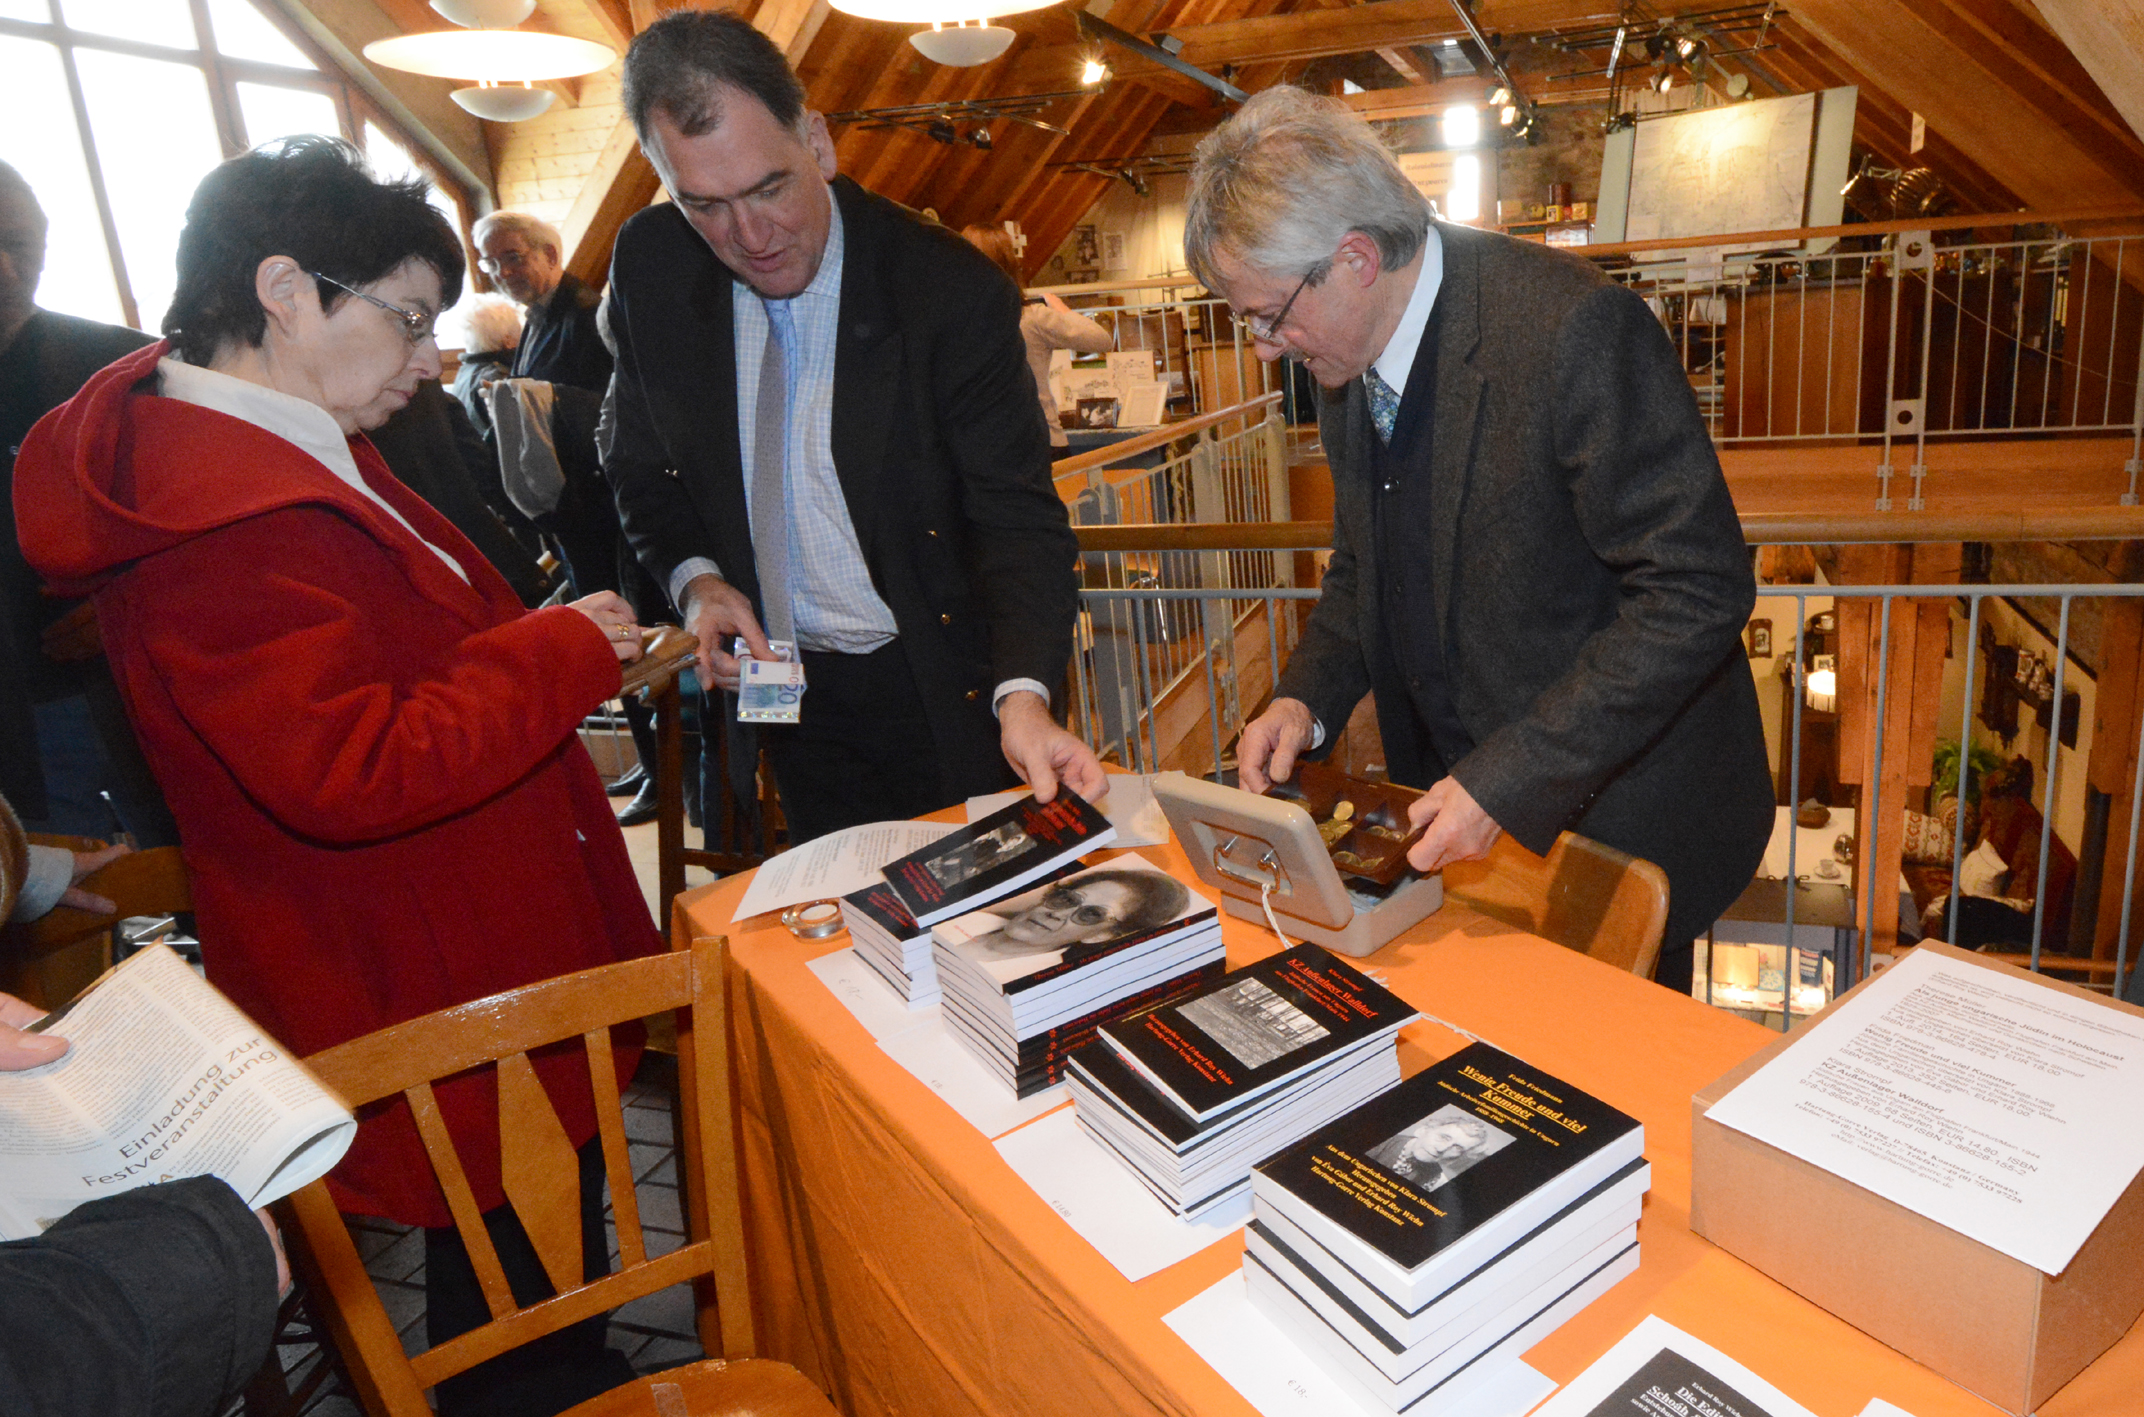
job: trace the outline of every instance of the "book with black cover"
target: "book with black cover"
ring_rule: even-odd
[[[1218,918],[1214,904],[1136,854],[1127,853],[1101,866],[1088,868],[1046,887],[1008,898],[937,925],[932,933],[946,972],[962,974],[990,993],[1014,1001],[1017,1017],[1019,995],[1045,992],[1090,968],[1104,967],[1139,946],[1185,936],[1195,927]]]
[[[1374,1042],[1419,1016],[1418,1011],[1319,945],[1306,944],[1229,973],[1195,998],[1156,1008],[1102,1029],[1099,1036],[1188,1118],[1201,1123],[1285,1084],[1338,1053]]]
[[[1351,1268],[1411,1310],[1450,1282],[1450,1275],[1469,1273],[1537,1223],[1643,1153],[1643,1128],[1636,1120],[1577,1089],[1483,1043],[1472,1044],[1259,1165],[1253,1188],[1258,1200],[1286,1215]]]
[[[1026,796],[882,868],[886,880],[918,925],[927,926],[972,911],[1032,881],[1064,862],[1115,841],[1116,829],[1103,814],[1074,792],[1063,789],[1047,804]]]
[[[1063,1081],[1070,1054],[1093,1043],[1095,1028],[1127,1013],[1166,1002],[1200,988],[1221,973],[1221,960],[1194,967],[1191,972],[1164,980],[1089,1015],[1021,1042],[1017,1058],[1008,1057],[966,1012],[967,1005],[955,995],[944,995],[943,1006],[949,1013],[962,1015],[952,1032],[993,1071],[1012,1082],[1017,1096],[1025,1097]]]

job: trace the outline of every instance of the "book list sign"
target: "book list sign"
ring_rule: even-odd
[[[2144,1018],[2010,972],[1963,963],[1923,949],[1892,966],[1810,1026],[1811,1035],[1750,1076],[1707,1112],[1710,1119],[1787,1152],[2050,1275],[2061,1273],[2144,1164]]]

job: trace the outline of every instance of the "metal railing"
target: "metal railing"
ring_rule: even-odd
[[[1930,938],[1959,939],[1961,920],[2026,967],[2112,989],[2136,958],[2137,841],[2144,813],[2144,711],[2132,722],[2092,711],[2117,649],[2108,610],[2144,599],[2144,584],[1759,585],[1760,619],[1793,618],[1772,643],[1746,639],[1761,696],[1782,824],[1764,868],[1785,887],[1778,925],[1789,952],[1776,1022],[1783,1028],[1807,1011],[1795,999],[1795,949],[1826,955],[1840,990],[1868,972],[1873,951],[1919,935],[1922,902],[1958,880],[1976,848],[1974,817],[1994,811],[1980,751],[1995,743],[2033,765],[2029,824],[2010,855],[2038,864],[1999,893],[2027,906],[1993,925],[1956,889],[1932,916]],[[1092,577],[1084,590],[1072,723],[1105,756],[1139,772],[1171,768],[1226,778],[1240,729],[1266,705],[1317,592],[1307,571],[1302,585],[1123,585]],[[1210,566],[1227,552],[1253,551],[1286,561],[1330,546],[1329,523],[1082,528],[1083,564],[1102,568],[1173,556]],[[1847,810],[1848,860],[1806,842],[1788,822],[1821,752],[1833,808]],[[1852,925],[1832,944],[1810,945],[1801,900],[1812,887],[1851,904]],[[1964,745],[1949,794],[1933,769],[1940,738]],[[1931,858],[1928,837],[1941,831],[1944,795],[1958,800],[1947,844]],[[2094,717],[2120,722],[2121,742],[2106,736]],[[2005,684],[1991,685],[1989,663],[2004,664]],[[2121,791],[2100,792],[2092,779],[2125,782]],[[1779,538],[1753,525],[1752,541]],[[2094,626],[2081,653],[2078,627]],[[1821,747],[1809,730],[1826,723]],[[1882,870],[1888,887],[1867,886]]]
[[[2134,481],[2144,455],[2144,212],[2097,209],[1892,222],[1574,248],[1645,298],[1675,344],[1710,432],[1723,446],[1866,444],[1879,448],[1878,467],[1919,479],[1929,439],[2127,435]],[[1152,349],[1163,374],[1181,377],[1185,410],[1203,412],[1262,391],[1281,390],[1289,423],[1314,421],[1308,390],[1282,366],[1262,364],[1220,303],[1188,277],[1056,289],[1086,313],[1115,325],[1120,349]]]
[[[1240,529],[1288,521],[1289,509],[1285,429],[1273,410],[1279,395],[1267,394],[1196,419],[1055,464],[1057,483],[1078,528],[1134,524],[1150,530],[1137,546],[1084,551],[1079,570],[1088,606],[1081,619],[1070,712],[1086,737],[1126,762],[1152,761],[1162,755],[1165,725],[1151,707],[1184,700],[1187,680],[1201,667],[1209,676],[1205,704],[1224,703],[1235,694],[1236,617],[1220,597],[1231,591],[1281,592],[1295,583],[1294,556],[1245,544]],[[1151,528],[1184,529],[1204,525],[1222,527],[1231,546],[1160,545]],[[1277,618],[1267,628],[1282,634]],[[1223,668],[1214,678],[1216,654]]]

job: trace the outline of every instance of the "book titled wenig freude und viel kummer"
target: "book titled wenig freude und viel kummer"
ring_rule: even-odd
[[[882,868],[886,880],[918,925],[927,926],[973,911],[1038,878],[1063,863],[1114,842],[1117,832],[1106,816],[1068,788],[1044,804],[1026,796]]]
[[[1254,1198],[1290,1220],[1354,1272],[1409,1310],[1496,1257],[1512,1241],[1643,1154],[1643,1127],[1635,1118],[1486,1044],[1475,1042],[1257,1166],[1253,1179]]]

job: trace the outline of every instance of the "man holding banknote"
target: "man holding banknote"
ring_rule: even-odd
[[[613,434],[604,454],[630,541],[699,637],[701,684],[738,691],[772,767],[794,843],[862,822],[914,816],[1008,784],[1007,764],[1047,801],[1061,783],[1092,797],[1103,783],[1092,751],[1052,720],[1048,699],[1068,663],[1076,604],[1075,543],[1049,476],[1049,449],[1018,329],[1019,293],[1000,271],[959,237],[836,177],[832,141],[779,50],[746,23],[726,14],[680,10],[642,32],[626,57],[625,100],[643,147],[673,199],[628,221],[614,252],[609,313],[618,348]]]

